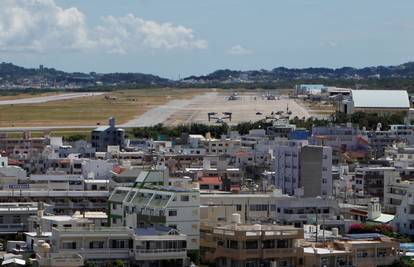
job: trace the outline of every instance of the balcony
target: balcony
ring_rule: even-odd
[[[187,257],[187,252],[185,248],[180,248],[182,249],[142,249],[133,251],[134,256],[136,260],[153,260],[172,259],[183,259]]]
[[[241,260],[246,260],[250,258],[283,258],[296,257],[302,255],[302,249],[298,248],[284,248],[262,249],[237,249],[221,248],[217,248],[214,257],[217,258],[222,257],[226,257]]]
[[[37,253],[36,256],[38,262],[40,266],[47,266],[66,267],[83,266],[84,262],[82,256],[77,253],[46,253],[48,254],[42,253]]]
[[[25,226],[23,223],[16,223],[14,224],[0,224],[0,233],[14,233],[26,231]]]
[[[128,248],[112,248],[94,249],[90,249],[80,248],[82,249],[78,249],[70,250],[62,249],[59,251],[66,253],[74,253],[75,250],[77,252],[76,253],[80,254],[84,260],[95,259],[129,259],[130,257],[130,249]]]

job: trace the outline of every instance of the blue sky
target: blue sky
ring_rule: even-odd
[[[327,66],[325,67],[388,65],[414,60],[414,16],[414,0],[389,1],[381,0],[330,0],[262,0],[258,1],[238,0],[77,0],[2,0],[0,14],[0,61],[9,61],[25,66],[36,66],[40,64],[68,71],[127,72],[138,72],[151,73],[175,79],[193,74],[198,75],[224,68],[237,69],[269,69],[279,66],[294,67]]]

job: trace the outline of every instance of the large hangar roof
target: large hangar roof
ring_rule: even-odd
[[[403,90],[352,90],[352,98],[354,103],[354,107],[359,108],[404,108],[409,109],[410,107],[409,97],[407,91]]]

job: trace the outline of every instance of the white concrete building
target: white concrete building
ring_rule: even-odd
[[[309,197],[324,196],[328,196],[332,195],[332,148],[324,146],[311,146],[304,140],[296,141],[291,140],[282,142],[276,148],[274,152],[274,163],[275,179],[274,184],[285,194]]]
[[[35,246],[35,250],[40,266],[80,266],[87,262],[95,264],[98,266],[105,266],[108,262],[119,260],[123,262],[124,266],[140,266],[147,267],[154,266],[161,267],[168,263],[168,266],[175,267],[187,266],[187,247],[186,236],[179,233],[174,229],[163,227],[131,229],[126,227],[77,227],[73,228],[52,228],[51,247],[46,250],[42,249],[42,244]],[[64,261],[57,260],[73,253],[80,255],[83,264],[79,265],[69,265],[75,263],[78,257],[72,256],[72,258],[68,257],[68,265],[64,265]]]
[[[155,225],[162,225],[174,228],[188,237],[188,250],[199,250],[199,225],[200,221],[199,217],[200,195],[198,190],[184,189],[171,186],[153,186],[150,188],[139,188],[117,187],[112,193],[109,199],[109,218],[111,226],[126,226],[134,228]]]
[[[220,225],[231,222],[231,214],[236,213],[240,214],[241,223],[254,223],[273,222],[281,224],[290,224],[299,227],[305,224],[314,223],[318,220],[320,224],[324,223],[328,228],[337,227],[344,231],[346,227],[346,223],[339,215],[339,207],[337,201],[332,198],[302,198],[290,197],[279,192],[265,194],[248,194],[210,193],[200,194],[200,200],[201,206],[200,210],[201,222]]]

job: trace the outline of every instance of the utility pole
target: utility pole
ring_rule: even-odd
[[[315,209],[316,223],[316,244],[318,241],[318,211],[316,207]]]

